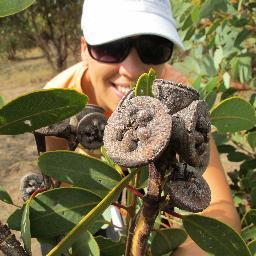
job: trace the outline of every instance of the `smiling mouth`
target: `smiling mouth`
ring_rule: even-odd
[[[118,91],[123,94],[127,94],[130,90],[130,87],[126,87],[117,85],[116,84],[112,84],[117,90]]]

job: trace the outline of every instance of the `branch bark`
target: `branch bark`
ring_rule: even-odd
[[[137,221],[135,229],[132,243],[131,252],[127,252],[127,255],[138,256],[145,255],[147,247],[147,243],[150,233],[152,230],[157,216],[159,212],[160,205],[161,199],[161,194],[162,190],[161,185],[164,178],[164,174],[156,168],[155,163],[150,163],[149,167],[148,190],[143,202],[143,205]]]
[[[3,224],[0,221],[0,251],[1,251],[7,256],[29,256],[29,255],[24,249],[21,244],[16,238],[14,234],[12,234],[8,226]]]

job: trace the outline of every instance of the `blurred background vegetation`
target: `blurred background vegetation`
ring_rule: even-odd
[[[38,0],[29,8],[24,11],[8,17],[0,18],[0,53],[2,57],[6,57],[10,60],[15,60],[19,51],[27,51],[36,47],[38,47],[42,52],[48,63],[54,71],[59,72],[67,67],[67,59],[69,55],[76,54],[80,47],[80,35],[81,37],[80,20],[83,0]]]

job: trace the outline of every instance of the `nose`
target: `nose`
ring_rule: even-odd
[[[148,70],[150,67],[142,62],[135,48],[133,47],[130,52],[126,59],[119,64],[119,74],[126,77],[127,78],[131,81],[133,81],[135,82],[142,73],[148,72]]]

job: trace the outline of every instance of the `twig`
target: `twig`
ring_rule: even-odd
[[[142,200],[144,197],[144,195],[139,192],[136,188],[130,185],[126,185],[126,188],[130,191],[136,196],[140,197]]]
[[[182,219],[183,219],[184,216],[174,211],[165,209],[163,211],[177,218]]]
[[[125,252],[125,256],[130,256],[130,253],[133,240],[135,227],[136,227],[136,223],[137,217],[139,214],[138,212],[138,215],[134,216],[131,220],[130,222],[130,226],[128,230],[127,239]]]

